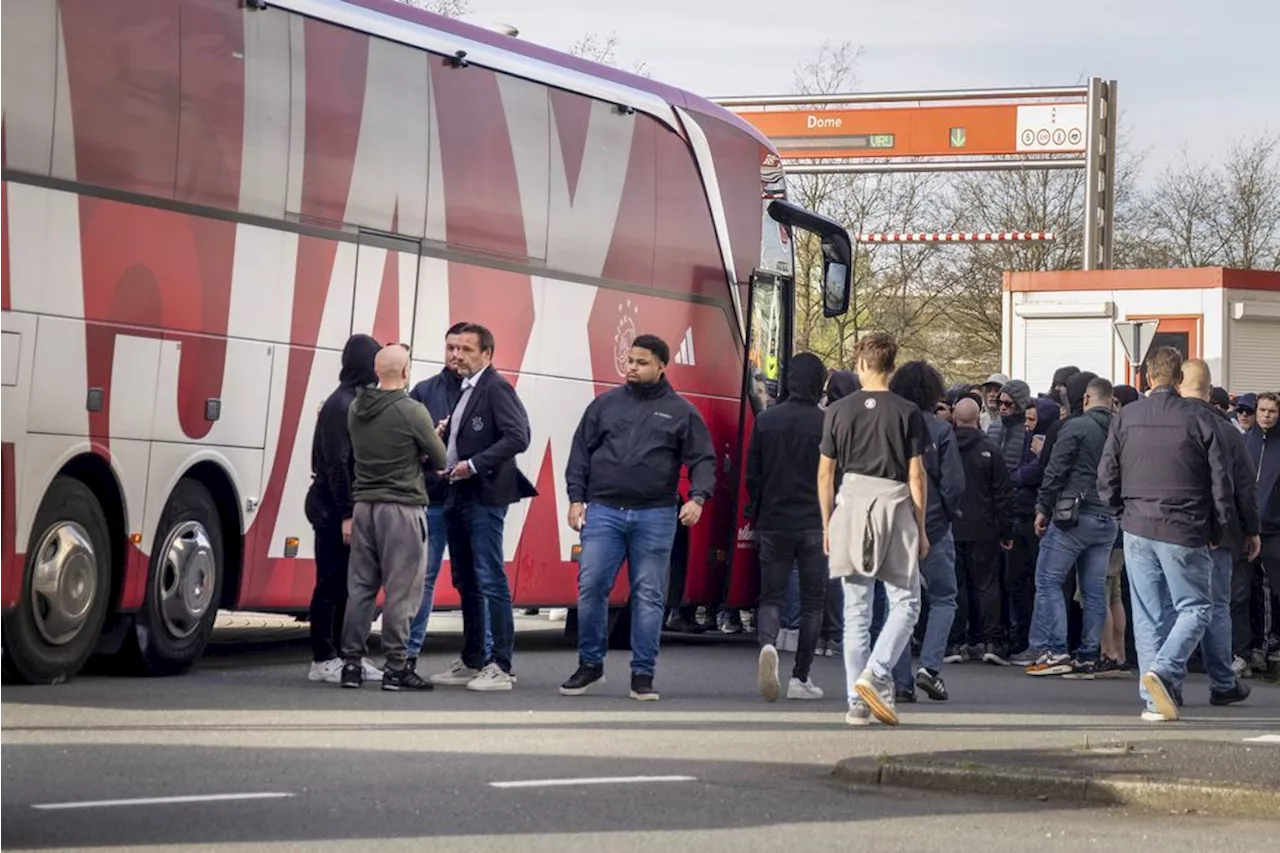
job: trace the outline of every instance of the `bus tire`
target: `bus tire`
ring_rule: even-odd
[[[19,602],[12,612],[2,617],[4,679],[25,683],[52,684],[62,683],[78,673],[95,649],[107,614],[112,589],[112,558],[107,520],[98,499],[88,486],[71,476],[56,476],[39,508],[28,545]]]
[[[176,675],[186,671],[201,655],[209,641],[217,614],[223,578],[224,551],[220,519],[212,497],[205,486],[191,478],[178,482],[161,516],[149,565],[145,601],[136,616],[127,654],[141,674],[156,676]]]

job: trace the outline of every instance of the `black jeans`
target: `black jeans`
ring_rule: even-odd
[[[1255,637],[1260,637],[1261,619],[1255,618],[1253,604],[1255,593],[1255,583],[1260,602],[1262,586],[1262,573],[1259,565],[1242,558],[1236,560],[1233,569],[1231,597],[1232,645],[1234,654],[1246,659],[1255,645]]]
[[[343,542],[340,526],[315,528],[315,553],[316,581],[310,605],[310,637],[314,661],[319,662],[341,657],[341,634],[344,622],[347,597],[347,586],[350,546]]]
[[[956,553],[957,607],[948,645],[957,646],[968,645],[971,638],[985,644],[1003,645],[1004,641],[1001,600],[1000,569],[1001,550],[998,541],[955,542]],[[970,625],[970,612],[977,612],[977,624]]]
[[[827,556],[823,552],[822,531],[760,531],[757,535],[761,573],[761,596],[757,617],[758,642],[762,645],[776,645],[790,572],[794,564],[798,568],[801,617],[796,656],[792,676],[802,681],[808,680],[822,623],[828,578]]]
[[[473,500],[460,500],[451,495],[445,504],[444,514],[451,564],[451,575],[462,604],[464,642],[461,657],[464,665],[479,670],[492,661],[507,673],[511,673],[514,648],[514,626],[510,588],[505,571],[503,536],[507,506],[490,507]],[[491,640],[486,644],[486,619]]]
[[[1016,653],[1027,648],[1034,605],[1035,591],[1035,571],[1038,558],[1039,540],[1034,531],[1034,520],[1030,518],[1017,518],[1014,524],[1013,550],[1004,553],[1004,585],[1009,604],[1009,650]]]
[[[820,634],[822,640],[829,642],[842,642],[844,630],[843,609],[844,611],[843,580],[839,578],[833,578],[828,581],[825,599],[822,626]]]

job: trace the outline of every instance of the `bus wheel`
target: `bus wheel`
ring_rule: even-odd
[[[220,520],[211,495],[202,484],[190,479],[179,481],[162,515],[150,560],[145,601],[135,620],[131,653],[143,672],[150,675],[176,675],[188,669],[202,653],[210,638],[217,613],[223,575],[224,552]]]
[[[111,551],[107,522],[97,497],[84,483],[72,477],[58,476],[53,482],[38,511],[27,552],[20,600],[12,612],[3,617],[3,670],[6,678],[30,683],[59,684],[77,673],[93,652],[106,617],[111,591]]]

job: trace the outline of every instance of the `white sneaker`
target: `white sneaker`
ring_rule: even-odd
[[[772,645],[767,644],[761,648],[758,659],[758,688],[763,698],[769,702],[774,702],[780,697],[780,681],[778,671],[778,653],[776,648]]]
[[[801,682],[798,678],[792,677],[789,682],[787,692],[787,699],[792,700],[818,700],[823,698],[824,694],[822,690],[813,683],[811,678]]]
[[[368,681],[381,681],[383,674],[383,670],[376,665],[368,658],[362,658],[363,678]]]
[[[568,608],[552,608],[547,611],[548,622],[564,622],[567,620]]]
[[[467,666],[459,659],[455,659],[444,672],[432,675],[429,680],[434,686],[466,686],[479,675],[480,671]]]
[[[312,682],[340,683],[343,661],[340,657],[324,661],[311,663],[307,679]]]
[[[777,648],[781,651],[794,652],[798,650],[798,629],[784,629],[779,632],[779,640]]]
[[[1169,720],[1162,714],[1157,711],[1147,709],[1143,711],[1140,716],[1144,722],[1160,723],[1169,722]]]
[[[865,704],[859,701],[851,704],[845,718],[845,723],[850,726],[859,727],[869,726],[871,722],[871,713]]]
[[[468,690],[485,692],[504,691],[510,691],[515,683],[515,678],[501,669],[496,663],[490,663],[484,667],[476,677],[465,685]]]

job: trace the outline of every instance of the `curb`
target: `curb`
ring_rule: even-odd
[[[1014,768],[986,765],[950,765],[889,759],[853,758],[838,762],[833,774],[837,780],[852,785],[892,787],[1011,798],[1030,798],[1112,806],[1133,806],[1168,811],[1193,811],[1240,817],[1280,817],[1280,790],[1275,789],[1181,780],[1164,781],[1134,777],[1098,777],[1050,771],[1036,773]]]

